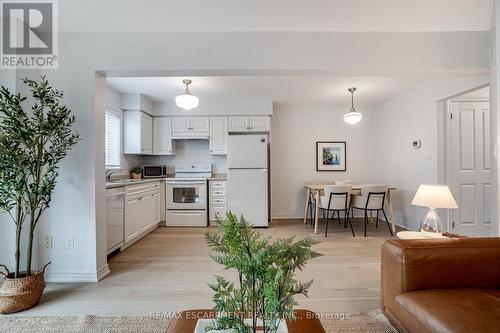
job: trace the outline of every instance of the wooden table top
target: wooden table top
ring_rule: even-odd
[[[198,319],[210,319],[215,317],[215,310],[201,309],[199,310],[193,310],[183,311],[178,318],[173,320],[167,329],[166,333],[193,333]],[[294,311],[298,320],[292,321],[287,321],[288,333],[326,333],[315,313],[308,310],[298,309]]]
[[[335,184],[324,182],[326,183],[316,182],[308,182],[304,184],[304,187],[313,190],[324,190],[324,187],[328,185],[335,185]],[[353,190],[361,190],[361,187],[365,185],[361,184],[351,184]],[[391,187],[391,185],[388,189],[392,191],[398,189],[395,187]]]

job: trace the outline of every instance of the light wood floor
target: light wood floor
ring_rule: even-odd
[[[211,292],[206,283],[213,281],[214,274],[233,276],[231,272],[225,272],[208,258],[208,250],[203,237],[207,229],[193,228],[167,228],[161,227],[109,261],[112,274],[99,283],[61,284],[48,284],[40,305],[22,314],[74,315],[79,314],[130,314],[145,315],[153,311],[166,312],[194,308],[203,308],[212,307]],[[261,229],[262,233],[285,237],[293,235],[300,237],[309,235],[322,242],[315,246],[315,250],[325,256],[311,260],[305,270],[297,275],[302,280],[315,279],[308,298],[300,297],[299,306],[317,311],[342,312],[346,313],[365,312],[379,307],[380,246],[390,236],[387,227],[382,223],[377,230],[373,225],[369,226],[368,238],[362,236],[361,220],[354,223],[357,235],[354,239],[349,230],[335,224],[330,228],[328,238],[323,237],[324,224],[321,225],[321,234],[313,235],[311,226],[305,226],[301,220],[277,220],[267,229]]]

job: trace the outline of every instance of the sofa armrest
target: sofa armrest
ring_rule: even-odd
[[[394,313],[393,309],[395,297],[400,294],[409,291],[431,289],[464,288],[500,288],[500,238],[452,238],[450,239],[406,240],[391,239],[385,242],[382,247],[381,270],[381,304],[384,311],[388,307],[390,312]]]

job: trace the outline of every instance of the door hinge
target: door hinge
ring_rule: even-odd
[[[450,119],[453,119],[453,113],[450,113]]]
[[[456,222],[452,221],[452,226],[453,230],[455,227],[455,223]]]

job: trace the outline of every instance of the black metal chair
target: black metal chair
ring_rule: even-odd
[[[391,235],[393,237],[393,233],[391,228],[384,208],[388,187],[384,185],[364,185],[361,190],[361,195],[354,195],[351,204],[351,208],[354,213],[354,209],[356,209],[364,211],[364,235],[366,238],[367,232],[368,216],[368,212],[375,211],[377,212],[376,228],[378,228],[379,213],[382,212]]]
[[[320,203],[319,207],[323,213],[323,218],[325,218],[325,212],[326,214],[326,221],[325,238],[328,234],[328,229],[331,211],[333,220],[335,217],[335,213],[337,213],[337,219],[340,225],[341,221],[340,213],[343,212],[344,214],[344,228],[346,228],[349,223],[349,225],[354,238],[355,235],[349,215],[349,210],[350,194],[352,187],[349,185],[329,185],[325,187],[325,196],[320,197]]]

